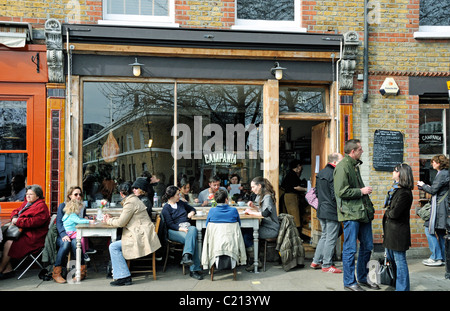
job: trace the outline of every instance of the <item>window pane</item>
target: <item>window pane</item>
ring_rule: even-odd
[[[27,102],[25,101],[0,101],[0,150],[26,150],[26,143],[27,109],[26,110]]]
[[[420,2],[419,21],[419,25],[436,26],[450,26],[450,2],[447,0],[421,0]]]
[[[419,140],[420,154],[439,154],[443,153],[443,145],[444,140],[443,125],[443,110],[439,109],[419,109]]]
[[[115,14],[134,15],[157,16],[168,16],[168,12],[169,0],[108,0],[107,14]]]
[[[263,175],[262,132],[262,86],[242,85],[181,84],[180,84],[177,86],[178,118],[178,131],[177,149],[180,153],[177,164],[178,168],[178,182],[183,177],[191,181],[191,190],[195,195],[207,187],[209,178],[215,175],[219,176],[222,181],[221,186],[228,186],[231,174],[238,174],[244,189],[234,196],[235,201],[240,198],[249,200],[250,190],[249,184],[254,177]]]
[[[92,201],[104,198],[117,202],[121,200],[117,193],[116,185],[126,181],[134,182],[143,172],[143,168],[147,168],[151,173],[161,173],[163,183],[167,184],[173,173],[174,160],[171,153],[171,149],[173,141],[171,133],[174,122],[174,84],[134,83],[84,83],[83,159],[83,166],[84,178],[83,187],[87,195],[87,200]],[[149,149],[149,140],[153,141]],[[143,147],[142,141],[146,142]]]
[[[291,112],[314,113],[325,113],[325,92],[323,89],[315,88],[282,87],[281,87],[280,88],[279,108],[280,112]]]
[[[25,196],[25,185],[27,170],[27,154],[23,153],[2,153],[0,156],[0,202],[10,202],[23,201]]]
[[[294,0],[267,0],[263,1],[257,0],[236,0],[237,10],[237,18],[242,19],[276,21],[294,21]]]

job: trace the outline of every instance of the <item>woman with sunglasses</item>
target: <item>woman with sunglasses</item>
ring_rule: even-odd
[[[410,291],[409,272],[406,259],[406,251],[411,245],[410,222],[410,211],[413,200],[412,190],[414,187],[414,181],[411,167],[407,164],[403,163],[396,166],[393,171],[392,176],[394,182],[392,187],[388,193],[385,200],[385,212],[383,218],[383,246],[385,247],[387,258],[393,265],[396,276],[396,291]]]
[[[82,192],[81,187],[77,186],[69,187],[67,194],[66,201],[60,204],[57,211],[56,224],[58,235],[56,242],[58,248],[58,252],[55,261],[52,274],[53,279],[58,283],[64,283],[67,281],[61,276],[62,270],[62,265],[71,249],[72,249],[72,254],[76,254],[76,239],[71,239],[65,230],[64,225],[62,219],[65,213],[63,211],[66,205],[66,203],[72,200],[82,201]],[[81,279],[84,279],[86,276],[86,268],[84,254],[81,257]],[[85,210],[83,210],[83,218],[85,215]]]

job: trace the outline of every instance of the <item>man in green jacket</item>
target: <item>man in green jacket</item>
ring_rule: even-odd
[[[356,139],[351,139],[345,143],[344,148],[345,155],[344,159],[337,164],[334,173],[334,187],[337,205],[338,220],[344,224],[344,240],[342,257],[344,274],[343,278],[345,290],[360,291],[364,290],[360,285],[373,289],[380,289],[376,284],[372,284],[367,281],[367,275],[368,271],[367,264],[370,260],[371,252],[373,248],[372,221],[374,217],[374,209],[371,201],[369,197],[372,191],[372,187],[366,187],[361,178],[359,167],[362,163],[360,159],[363,152],[360,141]],[[361,241],[356,269],[358,282],[355,277],[355,257],[357,249],[357,240]]]

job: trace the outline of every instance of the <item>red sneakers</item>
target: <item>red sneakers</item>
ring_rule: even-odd
[[[312,262],[310,266],[312,269],[321,269],[322,268],[321,264],[317,264],[313,262]]]
[[[335,273],[342,273],[342,270],[335,268],[337,267],[331,266],[327,268],[322,268],[322,272]]]

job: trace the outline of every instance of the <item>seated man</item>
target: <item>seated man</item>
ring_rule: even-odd
[[[209,180],[209,188],[205,189],[199,193],[198,197],[197,202],[201,204],[204,206],[210,205],[214,198],[214,194],[218,191],[216,190],[223,189],[226,193],[226,189],[224,187],[220,187],[221,179],[217,176],[212,176]],[[228,192],[227,195],[228,197]]]
[[[214,194],[214,198],[218,205],[209,211],[206,222],[207,227],[206,231],[205,240],[202,253],[202,263],[203,267],[209,269],[215,263],[219,269],[232,268],[233,270],[238,263],[245,265],[247,259],[243,237],[240,228],[240,218],[237,209],[228,205],[228,193],[225,189],[220,189]]]

